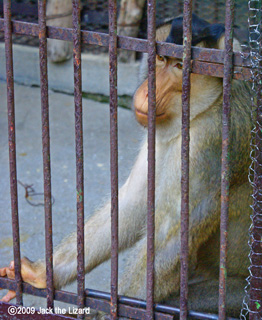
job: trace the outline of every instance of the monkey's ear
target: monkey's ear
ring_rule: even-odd
[[[233,51],[240,51],[238,52],[242,51],[241,45],[239,41],[237,40],[239,39],[233,38]],[[225,49],[225,37],[224,35],[219,39],[218,44],[218,49],[223,50]]]
[[[166,37],[166,42],[171,43],[173,43],[181,45],[183,44],[183,17],[182,16],[175,18],[172,22],[172,24],[170,32],[167,38]]]
[[[192,17],[192,44],[195,45],[200,42],[203,41],[207,34],[202,31],[208,26],[211,24],[195,15],[193,12]],[[171,43],[175,43],[181,45],[183,44],[183,16],[179,16],[172,21],[172,27],[170,32],[166,40],[166,42]]]
[[[157,25],[156,34],[156,41],[165,41],[170,32],[171,28],[171,22],[173,21],[167,21],[167,22],[162,24],[158,26]]]
[[[218,47],[218,44],[219,40],[224,33],[225,32],[225,28],[224,25],[220,24],[210,24],[206,26],[196,35],[197,36],[192,35],[192,45],[194,46],[201,42],[205,42],[207,48],[208,47],[214,48]]]
[[[204,46],[207,47],[223,50],[225,49],[225,45],[224,43],[225,39],[224,32],[225,34],[225,29],[224,25],[220,24],[211,24],[207,26],[201,31],[201,32],[198,37],[192,40],[192,45],[196,45],[198,43],[202,41],[204,41],[206,45]],[[233,41],[233,51],[241,51],[241,46],[238,40],[234,38]],[[194,40],[194,44],[193,43]]]
[[[192,47],[197,45],[201,47],[211,48],[224,50],[224,38],[225,28],[223,24],[211,24],[193,14],[192,17]],[[165,42],[180,44],[181,46],[183,43],[183,16],[179,16],[172,21],[172,26],[169,34]],[[234,51],[241,51],[241,47],[238,41],[235,38],[233,42],[233,47]]]

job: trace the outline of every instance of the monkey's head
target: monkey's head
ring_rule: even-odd
[[[183,65],[182,60],[157,55],[156,60],[156,123],[158,128],[170,126],[180,127],[181,117],[182,73]],[[222,93],[222,79],[203,75],[191,74],[191,88],[190,93],[191,115],[191,119],[208,108],[211,104],[215,102]],[[224,33],[225,29],[222,24],[211,24],[193,14],[192,19],[192,46],[195,46],[218,49],[224,49]],[[147,126],[148,122],[148,78],[140,86],[135,93],[134,98],[134,109],[137,120],[142,126]],[[161,41],[165,40],[167,42],[182,45],[183,41],[183,17],[179,16],[172,21],[169,28],[161,26],[161,32],[160,37],[157,29],[157,39]],[[234,41],[234,50],[241,51],[238,42]],[[164,37],[164,30],[168,30]]]

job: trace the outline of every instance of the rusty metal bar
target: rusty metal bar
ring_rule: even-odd
[[[156,127],[155,123],[156,115],[156,43],[155,35],[156,36],[156,0],[148,0],[147,5],[147,18],[148,24],[147,28],[148,32],[147,34],[148,42],[148,184],[147,207],[147,295],[146,299],[147,303],[147,320],[154,319],[154,249],[155,227],[155,131]]]
[[[215,49],[192,47],[192,59],[205,62],[218,63],[224,63],[224,51]],[[139,39],[123,36],[118,36],[118,48],[127,50],[131,50],[139,52],[147,52],[148,45],[148,41],[143,39]],[[81,31],[81,43],[109,47],[109,35],[103,33],[88,31]],[[38,37],[39,32],[38,28],[38,24],[18,21],[11,21],[13,33],[23,35]],[[182,59],[183,55],[183,45],[172,44],[163,42],[157,42],[157,54],[168,56],[176,58]],[[47,38],[69,41],[73,41],[72,35],[73,29],[47,26]],[[251,66],[249,54],[245,53],[235,52],[233,58],[234,62],[234,66]],[[0,32],[4,30],[4,19],[0,19]]]
[[[111,181],[111,306],[110,311],[112,320],[118,318],[118,136],[117,113],[117,47],[117,4],[116,0],[109,0],[109,63],[110,85],[110,159]]]
[[[16,289],[15,287],[16,294],[16,298],[17,304],[22,305],[23,302],[22,297],[22,287],[20,247],[19,227],[18,206],[17,183],[16,153],[16,138],[15,117],[14,94],[14,86],[13,63],[12,38],[11,11],[11,0],[4,0],[4,24],[6,67],[7,96],[8,127],[9,153],[10,181],[11,205],[12,219],[13,247],[15,271]]]
[[[110,303],[111,297],[110,293],[90,289],[86,289],[85,306],[93,308],[109,313],[110,311]],[[133,318],[138,319],[145,318],[146,308],[146,302],[141,300],[136,299],[123,296],[118,296],[119,306],[119,316],[125,316],[123,315],[130,311],[124,311],[126,310],[132,310],[129,308],[136,308]],[[170,315],[177,317],[180,313],[180,309],[178,308],[160,304],[155,304],[155,319],[170,319]],[[55,300],[67,303],[68,304],[77,304],[77,294],[64,291],[56,290],[55,295]],[[189,311],[188,315],[190,318],[202,320],[202,319],[213,320],[218,320],[218,316],[214,314],[205,313],[192,311]],[[23,287],[23,292],[29,294],[41,297],[46,297],[46,290],[38,289],[24,282]],[[15,280],[11,280],[7,278],[0,278],[0,287],[4,289],[15,290],[16,285]],[[235,320],[237,319],[231,318],[226,318],[229,320]],[[2,302],[0,302],[0,310],[1,308]]]
[[[229,198],[229,144],[230,116],[231,111],[230,106],[230,94],[232,74],[232,28],[233,18],[232,1],[226,1],[226,20],[225,43],[226,50],[224,70],[223,95],[223,104],[222,127],[222,150],[221,195],[221,213],[220,236],[220,267],[219,290],[219,319],[225,319],[226,315],[226,270],[227,248],[227,230],[228,220]]]
[[[77,203],[77,285],[78,299],[77,303],[79,308],[84,308],[85,302],[85,273],[84,240],[84,169],[83,138],[83,125],[82,102],[82,87],[81,64],[81,47],[80,14],[80,0],[72,0],[73,8],[73,41],[74,47],[73,51],[74,77],[74,90],[75,112],[75,131],[76,153],[76,181]],[[78,319],[83,319],[85,315],[78,314]]]
[[[53,272],[53,251],[52,228],[52,210],[51,187],[51,175],[50,152],[50,144],[49,121],[49,112],[48,89],[48,81],[47,58],[47,49],[46,26],[46,0],[38,0],[38,5],[39,38],[39,50],[40,72],[41,103],[42,127],[42,141],[43,163],[44,189],[45,220],[45,231],[46,265],[47,300],[47,308],[54,308],[54,295]]]
[[[192,58],[194,61],[192,68],[192,72],[194,73],[210,75],[215,72],[214,76],[219,77],[223,77],[223,67],[224,57],[224,51],[215,49],[192,47]],[[249,68],[243,68],[242,66],[250,67],[251,66],[248,54],[236,52],[233,59],[235,68],[234,71],[234,79],[241,80],[251,80],[251,73]],[[147,52],[148,40],[138,39],[122,36],[118,36],[118,48],[140,52]],[[81,39],[82,43],[104,46],[109,46],[109,36],[106,34],[87,31],[81,31]],[[168,56],[176,58],[182,59],[183,55],[183,47],[180,45],[172,44],[161,42],[157,42],[157,54]],[[31,23],[12,21],[12,28],[14,33],[23,35],[38,36],[38,25]],[[72,29],[68,29],[56,27],[47,26],[47,36],[48,38],[72,41]],[[4,20],[0,18],[0,31],[4,31]]]
[[[224,70],[223,93],[223,102],[222,125],[222,157],[221,170],[221,206],[220,229],[220,263],[219,286],[219,300],[218,304],[219,310],[219,319],[224,320],[226,317],[226,273],[227,245],[228,209],[229,211],[229,194],[230,178],[229,174],[230,158],[229,149],[230,143],[229,139],[230,129],[230,124],[231,108],[230,103],[233,66],[233,32],[234,10],[234,0],[226,0],[225,27],[225,47]]]
[[[194,61],[196,62],[192,62],[192,73],[201,74],[223,78],[224,76],[224,66],[222,65],[213,64],[209,63],[206,64],[200,61]],[[234,74],[233,75],[233,79],[251,81],[251,70],[247,68],[235,67],[233,70]]]
[[[183,44],[184,52],[183,56],[182,95],[182,135],[181,158],[181,238],[180,261],[181,265],[180,274],[180,320],[186,320],[188,313],[188,279],[189,249],[188,239],[189,235],[189,147],[190,135],[189,131],[190,123],[190,84],[191,62],[192,23],[192,0],[184,0],[183,27]]]

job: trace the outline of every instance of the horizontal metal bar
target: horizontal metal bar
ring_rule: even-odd
[[[119,296],[119,316],[126,316],[132,312],[132,318],[137,319],[144,319],[146,312],[146,302],[135,298],[131,298],[123,296]],[[88,307],[110,313],[110,301],[111,297],[110,293],[89,289],[85,290],[86,295],[85,302],[85,306]],[[171,320],[171,318],[178,316],[180,312],[179,308],[174,307],[166,305],[156,303],[154,307],[156,320]],[[77,294],[64,291],[60,290],[55,290],[55,300],[71,304],[77,305]],[[194,311],[189,311],[188,315],[190,319],[209,320],[218,320],[218,316],[214,314],[198,312]],[[36,296],[42,297],[46,297],[46,289],[38,289],[26,283],[23,283],[23,292],[29,294]],[[15,281],[7,278],[0,277],[0,288],[4,289],[15,290],[16,286]],[[237,319],[228,317],[227,320],[237,320]],[[132,308],[135,308],[135,312],[132,311]],[[1,301],[0,304],[1,307]]]
[[[224,71],[223,73],[224,68],[223,64],[210,63],[206,62],[198,61],[193,61],[192,66],[192,73],[207,75],[222,78],[224,77]],[[233,68],[233,79],[251,81],[251,69],[249,68],[236,66],[236,67]]]
[[[192,60],[201,61],[222,64],[224,63],[224,51],[222,50],[204,48],[192,47]],[[122,36],[118,36],[118,48],[142,52],[147,52],[148,41],[146,40]],[[81,31],[81,38],[83,43],[88,44],[109,47],[109,34],[87,31]],[[13,33],[23,35],[38,37],[39,32],[38,29],[38,24],[19,21],[12,20],[12,27]],[[182,59],[183,55],[183,49],[182,45],[179,45],[162,42],[157,42],[157,53],[163,55]],[[72,32],[73,34],[73,29],[47,26],[47,37],[60,40],[73,41]],[[246,53],[235,52],[233,61],[235,66],[244,67],[251,67],[250,59]],[[4,19],[0,19],[0,32],[4,32]]]
[[[199,48],[193,46],[192,51],[194,60],[192,66],[192,73],[207,75],[223,78],[224,74],[223,70],[224,70],[223,62],[220,62],[224,54],[224,52],[220,50]],[[147,48],[147,40],[138,39],[126,37],[119,37],[118,46],[119,48],[133,50],[141,52],[146,52]],[[82,43],[103,46],[108,46],[109,39],[107,34],[90,32],[88,31],[82,31]],[[38,25],[31,23],[13,21],[13,32],[17,34],[33,36],[38,36]],[[182,46],[165,43],[157,43],[157,54],[172,56],[172,51],[174,57],[180,58],[182,54]],[[55,27],[48,27],[47,37],[54,39],[67,40],[72,41],[72,35],[71,33],[72,29],[66,29]],[[241,59],[236,59],[236,65],[234,69],[234,74],[233,78],[237,80],[247,80],[251,79],[251,69],[246,67],[240,67],[241,63]],[[211,61],[211,57],[216,62],[204,62],[196,59],[206,59]],[[2,21],[0,18],[0,31],[2,31]],[[242,59],[242,62],[247,66],[247,61]],[[241,53],[235,53],[236,58]],[[209,51],[212,55],[208,58]]]
[[[108,313],[110,313],[110,309],[111,305],[110,300],[111,295],[103,292],[102,298],[98,297],[90,297],[88,293],[93,290],[86,290],[87,295],[85,299],[85,306],[94,309]],[[118,314],[120,316],[126,316],[130,317],[134,319],[146,320],[146,312],[145,308],[139,308],[128,305],[124,305],[123,303],[119,306],[120,308]],[[77,294],[64,291],[58,291],[58,289],[55,293],[55,300],[71,304],[77,305]],[[35,288],[28,284],[23,283],[23,292],[28,294],[32,294],[36,296],[46,297],[46,289],[43,290]],[[0,287],[5,289],[9,289],[13,290],[15,287],[15,281],[5,278],[0,278]],[[173,315],[169,314],[164,314],[159,312],[155,312],[155,320],[173,320]],[[105,294],[108,299],[104,299]],[[1,301],[0,304],[1,307]]]

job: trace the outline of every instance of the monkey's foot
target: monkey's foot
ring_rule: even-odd
[[[5,296],[1,299],[0,300],[0,301],[8,303],[8,302],[16,297],[16,292],[14,291],[9,290]]]
[[[45,269],[43,265],[41,264],[37,264],[32,262],[28,259],[27,258],[23,258],[22,260],[21,258],[21,273],[22,279],[23,281],[28,283],[37,288],[46,288],[46,284]],[[15,274],[14,261],[11,261],[9,267],[0,268],[0,276],[2,277],[6,277],[6,276],[10,279],[15,279]],[[8,292],[0,301],[8,302],[14,298],[15,298],[16,294],[14,291],[10,290]]]

